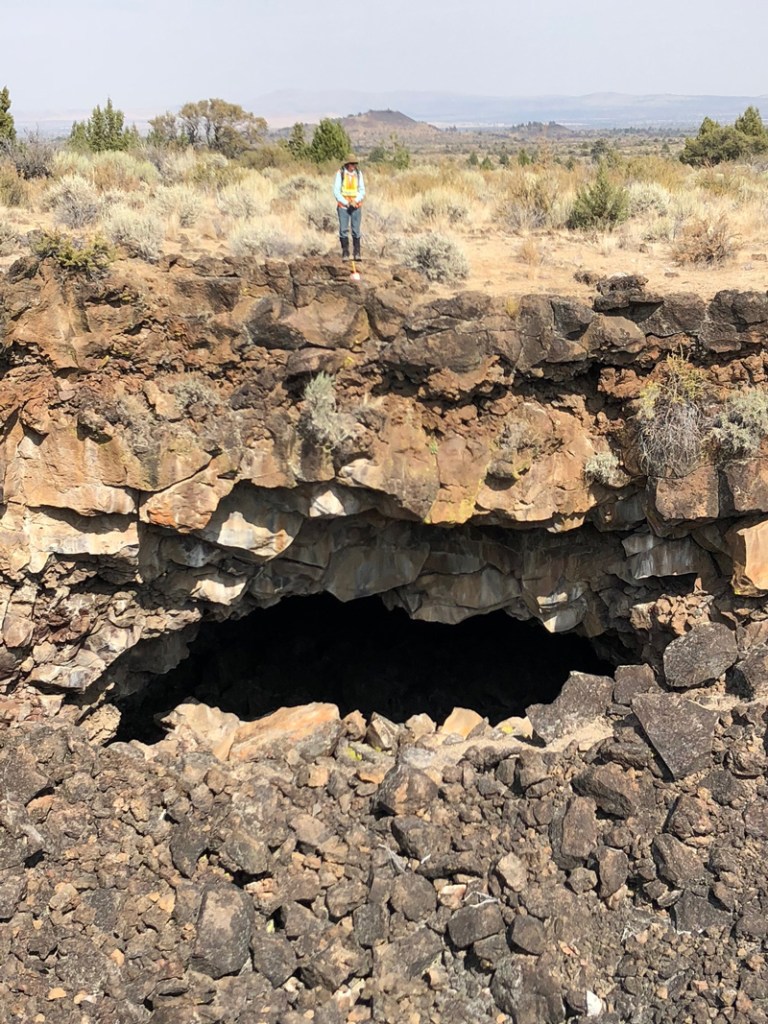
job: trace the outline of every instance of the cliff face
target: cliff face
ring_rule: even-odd
[[[656,662],[669,641],[703,621],[721,621],[736,631],[742,653],[763,641],[768,473],[761,452],[724,462],[705,452],[678,475],[651,476],[636,454],[637,400],[673,353],[687,352],[715,397],[764,383],[768,296],[721,291],[709,304],[692,295],[660,296],[630,277],[601,283],[592,308],[565,297],[530,296],[504,302],[473,293],[435,299],[412,274],[366,270],[365,284],[352,284],[345,269],[320,259],[254,266],[179,258],[156,267],[125,260],[96,280],[69,278],[50,261],[17,263],[2,281],[2,515],[0,519],[0,661],[9,717],[58,710],[66,694],[88,705],[103,692],[120,693],[173,666],[200,618],[238,616],[290,596],[328,591],[345,601],[373,594],[419,618],[451,623],[493,609],[540,620],[549,630],[618,637],[639,655]]]

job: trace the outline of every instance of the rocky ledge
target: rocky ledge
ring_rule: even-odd
[[[350,283],[346,268],[320,260],[252,265],[176,258],[156,267],[123,260],[95,280],[73,278],[50,260],[17,262],[0,282],[2,318],[2,513],[0,517],[0,674],[12,696],[8,719],[113,701],[178,663],[202,618],[239,617],[289,596],[328,592],[345,601],[376,594],[416,618],[450,623],[498,608],[518,619],[538,619],[550,632],[576,630],[661,668],[664,647],[697,623],[726,623],[743,655],[763,643],[768,480],[762,440],[734,453],[702,450],[667,472],[655,447],[638,453],[643,404],[665,387],[671,355],[702,378],[712,402],[759,391],[765,382],[768,295],[722,291],[708,304],[691,295],[660,296],[635,277],[600,281],[592,308],[565,297],[530,296],[503,301],[472,293],[436,300],[412,271],[367,270],[365,285]]]

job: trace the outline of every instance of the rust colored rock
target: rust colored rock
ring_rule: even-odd
[[[437,786],[430,777],[420,770],[404,764],[400,764],[390,770],[376,793],[375,804],[379,810],[392,815],[411,815],[429,810],[437,796],[438,790]]]
[[[230,760],[246,762],[274,756],[285,756],[291,751],[305,760],[310,761],[332,753],[342,733],[342,725],[338,707],[332,704],[313,703],[308,705],[284,708],[257,720],[240,726],[230,752]]]

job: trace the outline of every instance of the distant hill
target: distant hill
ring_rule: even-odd
[[[440,136],[440,130],[432,125],[414,119],[396,110],[387,109],[383,110],[372,110],[342,118],[341,123],[355,147],[370,147],[379,143],[386,143],[394,135],[402,143],[420,144],[427,143]]]
[[[507,126],[553,121],[570,128],[680,127],[687,128],[699,125],[705,115],[731,123],[748,105],[755,105],[768,115],[768,96],[693,96],[662,94],[635,95],[614,93],[598,93],[582,96],[541,96],[519,97],[479,96],[434,92],[372,92],[283,90],[259,96],[244,105],[267,119],[273,128],[300,120],[315,123],[322,117],[346,118],[351,110],[406,111],[410,118],[442,127]]]

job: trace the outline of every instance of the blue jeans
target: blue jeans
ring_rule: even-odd
[[[362,211],[360,207],[351,210],[347,207],[337,207],[339,222],[339,234],[341,239],[347,238],[351,226],[352,238],[359,242],[361,235],[361,221]]]

